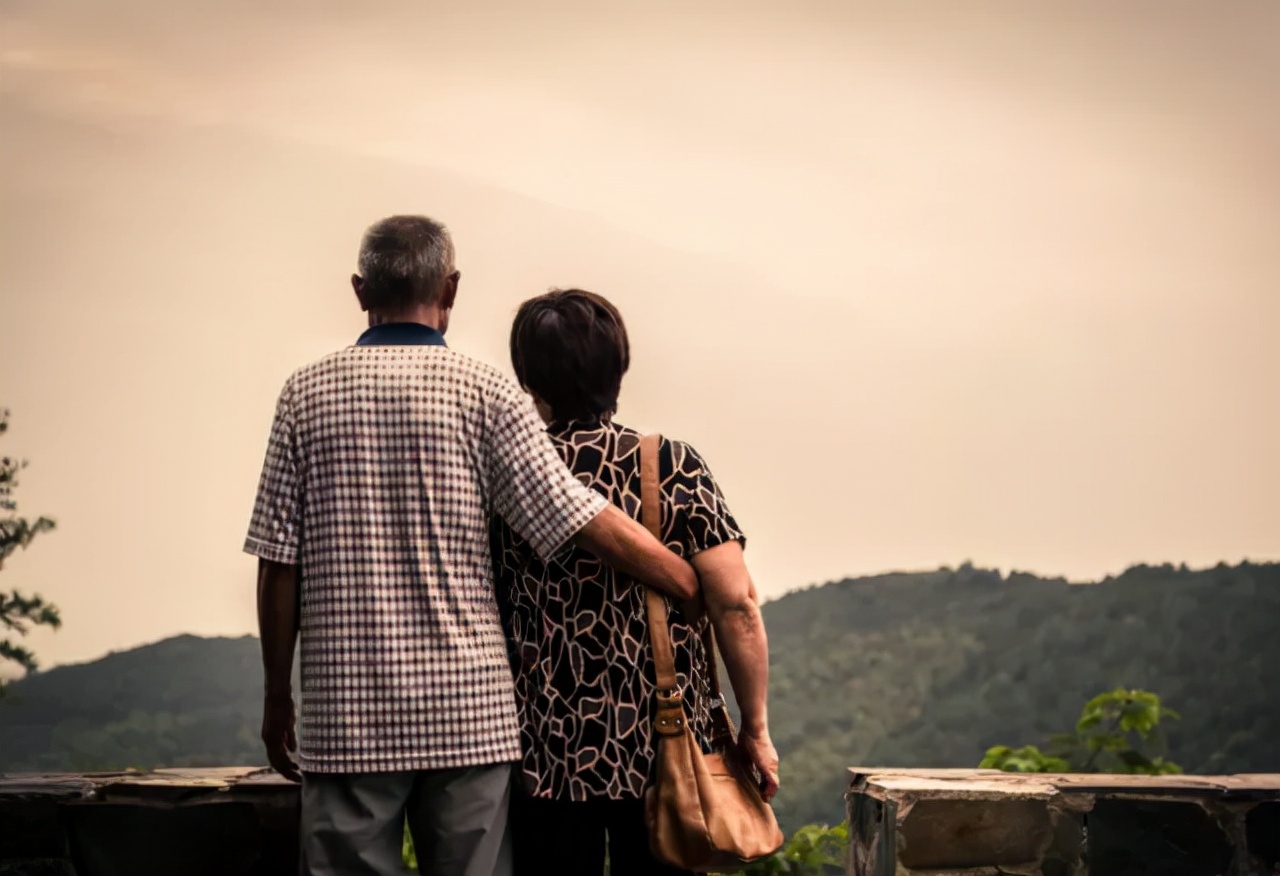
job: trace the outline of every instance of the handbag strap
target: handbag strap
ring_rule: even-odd
[[[669,635],[667,606],[662,595],[652,588],[646,588],[646,607],[650,639],[655,668],[656,694],[655,729],[662,735],[681,735],[685,726],[681,695],[675,671],[673,647]],[[661,507],[659,491],[658,449],[661,438],[656,433],[642,437],[640,445],[641,477],[641,523],[661,542]]]
[[[678,735],[684,732],[686,722],[674,662],[674,652],[670,638],[666,600],[662,594],[652,588],[646,588],[646,609],[655,669],[657,707],[655,713],[655,727],[658,733],[665,735]],[[652,434],[642,437],[640,444],[641,494],[641,522],[655,538],[662,542],[659,461],[660,434]],[[707,621],[702,635],[708,670],[711,696],[720,703],[713,711],[713,745],[733,741],[733,728],[721,695],[715,649],[715,640],[711,624]]]

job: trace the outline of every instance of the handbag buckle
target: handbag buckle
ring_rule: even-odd
[[[684,732],[686,722],[683,709],[681,691],[677,688],[657,690],[655,697],[656,701],[654,727],[659,734],[667,736],[678,736]]]

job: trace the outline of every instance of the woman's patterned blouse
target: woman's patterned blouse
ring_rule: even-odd
[[[567,546],[546,564],[497,517],[491,531],[498,597],[510,648],[522,725],[523,775],[526,790],[535,797],[577,801],[640,798],[649,784],[653,762],[652,717],[655,673],[649,641],[644,588],[615,572],[583,549]],[[663,542],[683,558],[734,539],[746,543],[705,463],[691,446],[663,439],[660,446],[659,465]],[[549,432],[572,472],[634,518],[639,519],[641,500],[639,448],[641,433],[607,420],[554,425]],[[690,625],[677,605],[668,600],[669,621],[678,677],[691,727],[705,743],[709,733],[707,671],[701,633],[705,618]]]

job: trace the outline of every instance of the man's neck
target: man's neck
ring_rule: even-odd
[[[415,323],[425,325],[438,330],[444,323],[443,314],[438,306],[432,305],[416,305],[410,308],[393,312],[372,310],[368,312],[368,323],[369,327],[391,323]]]

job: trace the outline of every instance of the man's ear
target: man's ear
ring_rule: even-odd
[[[460,278],[460,271],[455,271],[446,276],[440,299],[440,307],[444,310],[451,310],[454,306]]]
[[[352,274],[351,279],[352,287],[359,302],[362,311],[367,312],[369,308],[364,296],[364,279],[357,274]]]

